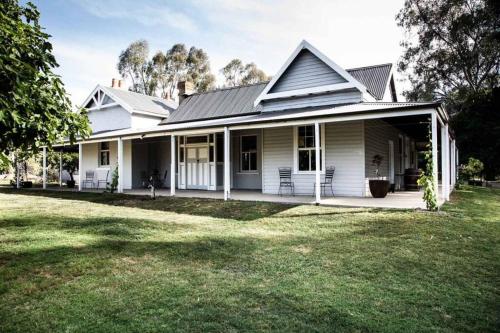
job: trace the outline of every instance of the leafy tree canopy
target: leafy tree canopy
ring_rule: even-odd
[[[231,87],[248,84],[252,84],[261,82],[269,80],[269,78],[264,71],[260,69],[253,63],[249,63],[245,65],[243,63],[240,59],[233,59],[224,67],[220,70],[221,74],[225,77],[225,87]]]
[[[396,17],[397,23],[407,32],[407,38],[402,44],[405,50],[399,64],[399,70],[407,74],[413,88],[405,93],[408,100],[425,100],[443,98],[456,103],[462,101],[472,94],[477,93],[484,89],[491,89],[499,85],[500,53],[500,7],[497,0],[406,0],[403,8]]]
[[[38,150],[42,145],[49,146],[67,137],[73,143],[78,136],[87,136],[91,130],[84,110],[73,112],[71,104],[60,78],[51,71],[58,65],[52,53],[52,45],[48,40],[50,36],[44,32],[39,23],[40,13],[34,5],[28,2],[25,6],[21,6],[14,0],[0,1],[0,134],[0,163],[8,163],[8,155],[14,152],[22,152],[28,155]]]
[[[181,80],[189,80],[193,82],[197,91],[202,92],[213,88],[215,81],[215,77],[211,72],[209,58],[206,52],[193,46],[188,50],[184,44],[174,44],[170,49],[165,52],[158,51],[149,61],[149,47],[146,40],[140,40],[133,43],[125,50],[120,54],[117,67],[122,77],[130,79],[132,84],[130,90],[154,96],[158,94],[164,97],[173,96],[177,86],[177,83]]]

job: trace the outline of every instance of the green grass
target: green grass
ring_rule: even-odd
[[[415,211],[363,209],[280,205],[276,204],[177,198],[162,198],[152,201],[144,197],[103,194],[0,190],[0,332],[144,332],[167,331],[207,332],[248,331],[400,332],[429,331],[454,332],[458,331],[483,332],[499,330],[500,290],[500,191],[483,188],[465,188],[455,192],[450,203],[439,213]]]

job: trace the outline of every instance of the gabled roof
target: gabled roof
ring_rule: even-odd
[[[356,79],[366,86],[367,90],[378,100],[382,99],[389,81],[392,74],[392,66],[391,62],[386,64],[372,66],[349,69],[345,70],[349,73]]]
[[[163,120],[161,124],[185,122],[202,119],[211,119],[243,115],[259,112],[253,105],[254,101],[264,88],[268,82],[263,83],[219,89],[202,93],[196,93],[185,98],[176,110],[170,113],[169,117]]]
[[[219,89],[202,93],[198,93],[188,96],[179,106],[175,111],[171,112],[169,117],[161,122],[161,124],[167,124],[220,118],[260,113],[260,106],[254,107],[253,102],[265,88],[268,82],[258,83],[258,84]],[[359,68],[349,69],[347,71],[352,73],[355,78],[371,88],[367,90],[373,89],[373,96],[378,99],[382,99],[386,86],[390,76],[385,74],[390,73],[391,64],[384,64]]]
[[[121,89],[112,88],[98,85],[96,87],[82,105],[85,106],[92,100],[97,92],[103,93],[113,100],[115,105],[118,104],[131,113],[138,113],[156,116],[166,117],[177,107],[176,103],[159,97],[150,96]]]
[[[367,92],[366,87],[352,76],[345,70],[305,40],[303,40],[293,52],[273,78],[267,85],[255,101],[253,106],[257,106],[262,100],[268,99],[281,98],[327,92],[352,88],[357,89],[363,93]],[[342,77],[347,81],[345,82],[316,87],[286,91],[277,93],[270,93],[271,90],[303,50],[306,50],[310,52]]]

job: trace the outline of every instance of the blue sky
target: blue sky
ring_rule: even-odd
[[[109,85],[113,77],[117,77],[116,64],[119,53],[135,40],[144,39],[149,41],[151,55],[160,50],[164,51],[177,42],[202,48],[209,54],[213,73],[218,76],[218,84],[223,83],[218,70],[233,58],[239,58],[246,62],[253,61],[269,75],[275,73],[302,39],[306,39],[341,66],[346,68],[391,62],[395,63],[401,54],[399,43],[403,37],[403,32],[395,23],[394,17],[403,5],[403,0],[320,0],[308,1],[202,0],[169,1],[151,0],[143,1],[123,0],[33,0],[41,12],[41,22],[51,36],[55,55],[60,65],[56,72],[61,75],[74,103],[80,104],[97,84]]]

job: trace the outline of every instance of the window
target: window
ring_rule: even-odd
[[[257,135],[245,135],[241,137],[241,158],[240,171],[244,172],[257,171]]]
[[[296,148],[296,159],[295,172],[310,172],[316,170],[316,161],[315,138],[315,132],[314,125],[308,125],[306,126],[298,126],[296,129],[296,134],[295,136],[296,140],[295,144]],[[321,127],[320,132],[320,160],[321,170],[325,169],[324,168],[323,155],[323,150],[321,149],[324,144],[323,139],[324,135],[322,133],[325,128]]]
[[[110,153],[109,142],[102,142],[100,143],[99,158],[99,166],[109,166],[109,161]]]

